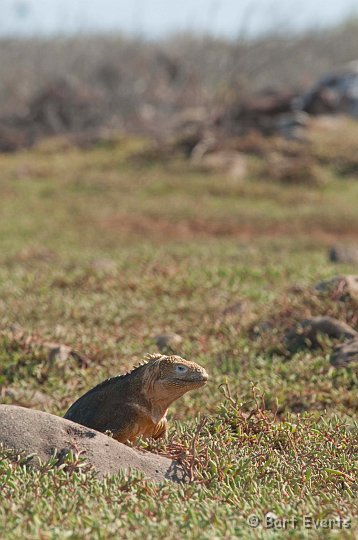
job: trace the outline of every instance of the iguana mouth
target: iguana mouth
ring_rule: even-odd
[[[208,375],[205,371],[205,373],[199,373],[195,375],[195,378],[181,379],[183,382],[188,383],[194,383],[192,384],[200,383],[198,384],[206,383],[208,380]]]
[[[206,373],[205,375],[203,374],[202,376],[195,379],[189,379],[184,382],[190,383],[204,385],[208,380],[208,376]]]
[[[202,377],[184,379],[177,379],[167,380],[167,384],[170,386],[174,386],[180,388],[187,388],[189,391],[189,388],[195,389],[203,386],[206,385],[206,384],[208,380],[208,376],[202,376]]]
[[[207,379],[202,379],[193,384],[196,386],[200,387],[204,386],[207,382]]]

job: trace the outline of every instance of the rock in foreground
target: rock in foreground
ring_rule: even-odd
[[[180,465],[176,462],[158,455],[137,451],[103,434],[70,421],[44,412],[11,405],[0,405],[0,443],[4,448],[36,455],[30,462],[35,466],[39,463],[38,458],[43,462],[47,462],[54,454],[56,449],[58,455],[63,456],[67,451],[82,452],[82,456],[92,465],[100,477],[117,474],[119,470],[137,469],[153,480],[160,481],[167,479],[174,481],[185,481],[185,475]]]

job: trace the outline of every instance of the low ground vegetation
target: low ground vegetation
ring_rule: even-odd
[[[81,456],[73,455],[58,469],[50,462],[37,472],[27,468],[26,459],[3,450],[0,459],[0,536],[8,538],[109,538],[113,537],[202,538],[266,535],[264,517],[286,519],[293,538],[305,538],[304,515],[311,516],[316,537],[333,537],[338,527],[343,538],[354,538],[357,525],[357,363],[338,369],[330,364],[330,354],[337,341],[322,336],[319,347],[287,350],[284,332],[303,318],[324,315],[336,317],[358,331],[355,300],[321,293],[314,285],[339,274],[354,274],[355,266],[330,262],[327,249],[334,242],[352,242],[358,231],[358,183],[350,163],[357,158],[350,144],[341,144],[342,139],[318,128],[310,132],[310,143],[268,143],[264,154],[247,152],[248,170],[239,181],[223,171],[208,172],[176,152],[168,159],[146,158],[151,144],[147,140],[119,137],[82,151],[56,138],[17,155],[1,155],[0,274],[0,390],[2,403],[19,404],[62,415],[75,398],[102,379],[127,370],[148,352],[157,352],[156,336],[173,332],[179,334],[178,353],[203,365],[211,376],[206,388],[185,396],[171,407],[169,437],[161,442],[140,441],[141,448],[180,459],[194,481],[188,485],[155,485],[135,472],[104,481],[97,480]],[[283,182],[267,170],[266,152],[279,152],[281,160],[290,152],[306,153],[320,171],[323,182]],[[65,345],[77,354],[49,355],[49,342]],[[346,123],[345,141],[354,140],[355,124]],[[257,515],[258,528],[249,527],[248,518]],[[328,530],[314,524],[330,519]]]

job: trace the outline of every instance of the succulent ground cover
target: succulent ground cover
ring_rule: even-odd
[[[356,127],[348,122],[345,146],[322,130],[313,131],[307,151],[324,182],[284,181],[270,173],[270,161],[258,154],[249,156],[248,176],[238,181],[223,173],[204,171],[177,154],[166,160],[144,160],[150,142],[123,137],[84,151],[53,140],[24,153],[0,156],[0,384],[1,402],[30,406],[61,415],[80,394],[103,379],[127,370],[148,352],[156,352],[156,336],[174,332],[183,337],[176,352],[205,366],[211,377],[205,389],[186,395],[171,407],[169,438],[159,442],[140,441],[140,447],[181,460],[194,482],[188,485],[155,485],[134,472],[104,481],[97,480],[82,456],[70,455],[59,469],[48,463],[39,472],[27,468],[26,457],[2,451],[0,455],[0,536],[6,538],[106,538],[116,537],[195,538],[270,537],[270,524],[288,529],[293,538],[334,536],[339,528],[342,538],[353,538],[357,530],[358,380],[357,363],[338,369],[330,364],[330,354],[337,341],[321,335],[318,347],[287,350],[285,332],[306,317],[333,316],[358,330],[356,301],[321,292],[314,285],[337,275],[355,273],[354,266],[330,262],[327,255],[330,244],[352,242],[358,231],[358,187],[352,143]],[[282,160],[288,151],[275,142],[269,152],[279,152]],[[48,343],[68,346],[56,354]],[[293,142],[292,153],[304,151]]]

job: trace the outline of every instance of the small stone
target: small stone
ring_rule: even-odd
[[[226,317],[236,316],[246,317],[250,315],[251,315],[251,311],[249,303],[244,300],[240,300],[228,305],[222,312],[222,314]]]
[[[341,276],[336,276],[331,279],[321,281],[315,285],[315,289],[320,293],[326,294],[330,294],[338,300],[345,300],[348,298],[350,298],[358,301],[358,275],[343,275]]]
[[[56,363],[58,365],[62,365],[66,363],[67,362],[71,355],[71,348],[65,345],[56,345],[52,347],[51,347],[49,351],[49,361],[52,365],[52,363]]]
[[[358,246],[354,245],[345,245],[337,244],[330,249],[329,254],[329,260],[332,262],[339,263],[354,264],[358,264]]]
[[[356,338],[346,343],[342,344],[336,346],[333,351],[330,358],[330,362],[333,366],[338,368],[342,367],[346,367],[353,363],[358,363],[358,339]]]
[[[218,150],[204,154],[199,161],[200,165],[206,170],[214,172],[227,172],[232,179],[240,180],[246,177],[248,173],[248,168],[247,157],[243,154],[235,151],[225,150]]]
[[[160,352],[164,353],[167,352],[178,352],[180,349],[181,344],[182,346],[183,338],[179,334],[173,333],[167,333],[169,334],[156,335],[155,340],[156,344]]]
[[[286,345],[289,350],[293,351],[305,348],[317,348],[321,346],[319,339],[320,334],[324,335],[332,339],[351,339],[358,337],[358,333],[346,323],[334,318],[326,316],[319,316],[303,320],[297,327],[290,329],[286,335]]]
[[[0,392],[0,397],[9,399],[13,405],[19,405],[25,407],[43,408],[49,406],[53,401],[52,397],[38,390],[27,388],[3,387]]]
[[[49,366],[49,370],[55,370],[62,371],[77,367],[87,367],[88,365],[87,360],[70,347],[66,345],[62,344],[45,342],[44,346],[49,348],[48,358]]]
[[[116,264],[113,260],[104,258],[102,259],[95,259],[91,264],[91,268],[95,271],[99,273],[111,273],[115,272],[117,268]]]

